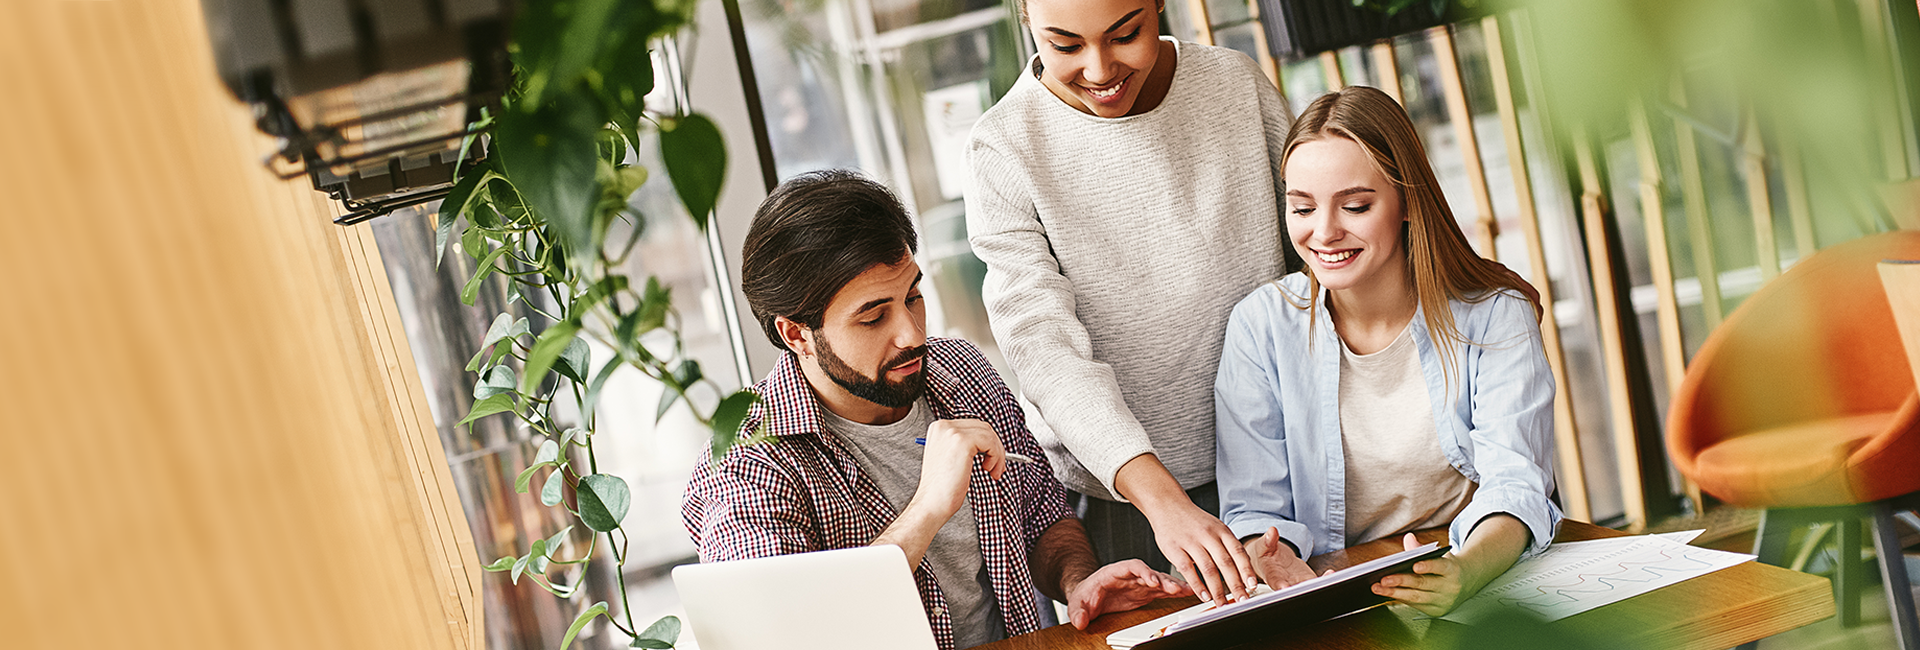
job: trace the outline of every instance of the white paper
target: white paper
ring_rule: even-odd
[[[1549,621],[1564,618],[1712,572],[1753,560],[1755,556],[1693,547],[1681,542],[1698,536],[1700,531],[1604,539],[1555,544],[1538,557],[1522,560],[1452,612],[1441,618],[1470,625],[1504,609],[1520,609]]]
[[[943,197],[950,200],[962,198],[969,176],[966,151],[972,127],[985,112],[987,100],[987,86],[985,80],[978,80],[925,92],[923,100],[925,124],[937,179]]]

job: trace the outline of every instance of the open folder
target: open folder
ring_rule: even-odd
[[[1189,648],[1220,648],[1247,642],[1295,627],[1307,625],[1386,602],[1386,598],[1372,593],[1371,586],[1387,575],[1409,572],[1415,562],[1444,555],[1451,548],[1434,542],[1420,547],[1370,561],[1277,590],[1261,593],[1236,603],[1220,605],[1205,603],[1108,635],[1107,644],[1117,650],[1179,650]]]

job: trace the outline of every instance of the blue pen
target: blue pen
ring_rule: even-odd
[[[1006,452],[1006,456],[1010,461],[1030,464],[1037,462],[1032,458],[1022,454],[1010,452]],[[924,446],[926,444],[926,440],[923,436],[915,439],[916,444]]]

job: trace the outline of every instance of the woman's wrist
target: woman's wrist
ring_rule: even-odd
[[[1192,507],[1192,502],[1178,482],[1153,454],[1147,453],[1135,457],[1123,465],[1117,473],[1114,482],[1116,491],[1124,498],[1131,502],[1151,521],[1164,513],[1182,506]]]

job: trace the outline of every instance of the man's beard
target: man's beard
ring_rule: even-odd
[[[832,352],[831,347],[823,333],[815,329],[821,366],[830,379],[853,395],[885,407],[900,408],[909,406],[922,395],[925,389],[925,365],[897,383],[885,380],[887,370],[926,356],[927,349],[924,345],[903,351],[878,369],[874,378],[869,378],[853,368]]]

